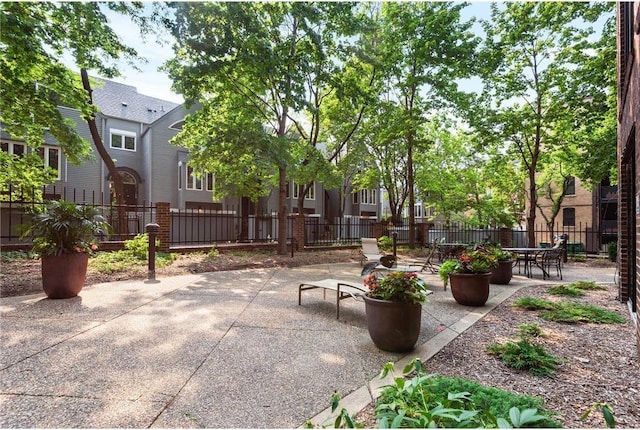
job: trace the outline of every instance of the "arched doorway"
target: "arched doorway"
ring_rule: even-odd
[[[138,194],[138,181],[135,174],[126,170],[122,169],[118,169],[118,173],[122,179],[123,185],[124,203],[128,206],[137,206]],[[114,201],[115,197],[115,193],[112,181],[110,181],[109,185],[110,191],[111,201]]]

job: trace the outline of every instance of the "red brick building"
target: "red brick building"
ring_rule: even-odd
[[[617,62],[618,84],[618,137],[617,141],[619,178],[619,212],[619,240],[618,245],[620,277],[620,299],[628,303],[633,316],[637,323],[638,284],[640,268],[640,124],[640,2],[617,2]],[[640,352],[640,325],[636,324],[639,350]]]

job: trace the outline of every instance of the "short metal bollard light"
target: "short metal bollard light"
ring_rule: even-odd
[[[155,280],[155,265],[156,243],[156,237],[160,229],[159,225],[155,223],[150,223],[145,226],[145,230],[148,235],[149,239],[148,248],[148,280]]]

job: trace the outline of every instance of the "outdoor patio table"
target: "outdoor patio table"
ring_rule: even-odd
[[[523,261],[524,263],[524,267],[525,275],[530,278],[532,277],[531,265],[535,263],[536,257],[542,253],[549,251],[552,248],[544,248],[538,247],[534,248],[522,247],[516,247],[514,248],[503,248],[504,251],[508,252],[512,252],[518,254],[518,262]],[[545,272],[544,268],[541,269]]]

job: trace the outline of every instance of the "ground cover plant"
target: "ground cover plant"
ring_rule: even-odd
[[[569,323],[580,323],[621,324],[626,321],[618,314],[596,306],[573,302],[566,301],[554,302],[548,300],[536,298],[525,297],[515,301],[514,306],[523,308],[529,310],[538,310],[541,318],[550,321]]]
[[[535,338],[541,337],[545,336],[544,332],[535,324],[527,324],[518,327],[518,338],[515,340],[509,340],[503,343],[493,343],[487,346],[488,353],[499,357],[505,365],[514,369],[527,371],[536,376],[554,376],[558,366],[567,360],[555,356],[547,351],[544,346],[536,342]]]
[[[90,263],[92,268],[99,272],[106,273],[124,272],[134,267],[138,267],[148,263],[148,234],[137,234],[133,239],[124,242],[124,250],[99,253],[92,257]],[[159,268],[170,265],[173,261],[175,257],[170,253],[156,252],[156,267]],[[156,245],[158,247],[159,241]]]
[[[404,377],[395,377],[393,383],[385,387],[375,406],[375,415],[378,428],[429,428],[433,427],[458,428],[484,428],[561,427],[560,423],[553,419],[553,412],[542,409],[542,400],[528,395],[521,395],[487,386],[461,378],[451,378],[426,373],[423,363],[417,358],[403,369]],[[331,425],[335,427],[360,428],[364,425],[349,414],[347,410],[341,409],[335,418],[331,418]],[[395,369],[392,363],[387,363],[380,374],[382,379]],[[336,411],[340,397],[335,393],[332,399],[332,411]]]
[[[606,288],[598,285],[592,281],[580,281],[565,285],[560,285],[548,288],[548,292],[553,295],[568,297],[578,298],[584,296],[584,291],[589,290],[606,290]]]

